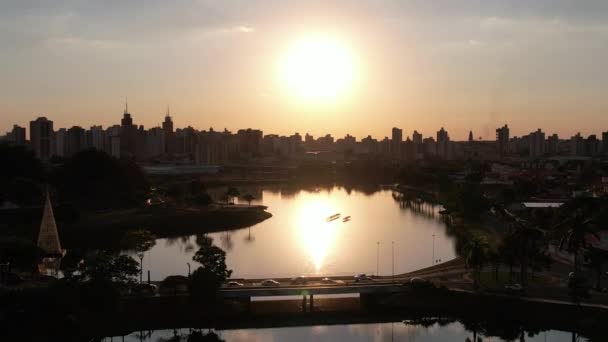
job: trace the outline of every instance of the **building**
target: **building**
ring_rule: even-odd
[[[161,127],[155,127],[148,130],[145,136],[145,155],[144,159],[146,160],[159,157],[165,154],[166,145],[165,142],[166,135],[164,131]]]
[[[391,143],[390,148],[392,157],[395,158],[399,158],[401,154],[401,146],[403,139],[402,129],[401,129],[394,127],[393,129],[392,127]]]
[[[117,158],[121,157],[121,125],[114,125],[106,129],[106,144],[105,151],[113,157]]]
[[[545,133],[539,128],[537,131],[530,133],[528,138],[529,148],[529,158],[535,159],[543,156],[545,152]]]
[[[128,107],[127,104],[121,120],[120,133],[120,157],[122,158],[135,159],[137,153],[138,127],[133,124],[133,120],[130,113],[128,111]]]
[[[504,155],[509,153],[509,144],[510,134],[508,126],[505,124],[503,127],[496,129],[496,139],[498,152],[500,155]]]
[[[164,139],[164,154],[169,156],[175,154],[175,138],[174,127],[172,119],[170,115],[169,108],[167,108],[167,112],[162,124],[162,128],[165,136]]]
[[[105,132],[101,126],[92,126],[88,132],[87,130],[87,147],[102,151],[104,151],[105,141]]]
[[[26,129],[25,127],[21,127],[17,125],[14,125],[12,130],[6,134],[6,139],[9,144],[23,146],[26,144]]]
[[[547,138],[546,146],[546,153],[549,155],[553,156],[558,154],[559,152],[559,138],[557,134],[553,134]]]
[[[45,117],[39,117],[35,120],[30,122],[30,145],[36,156],[43,160],[48,160],[52,155],[54,150],[54,146],[53,142],[54,140],[53,121],[49,120]]]
[[[570,154],[574,156],[584,156],[585,154],[585,142],[579,131],[579,133],[570,138]]]
[[[439,158],[446,159],[451,159],[451,144],[449,135],[447,131],[442,127],[438,132],[437,130],[436,138],[437,136],[436,146],[437,150],[436,153]]]
[[[86,138],[85,131],[82,127],[74,126],[67,130],[66,137],[66,157],[71,157],[80,152],[86,149]]]

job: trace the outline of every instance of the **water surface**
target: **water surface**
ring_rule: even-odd
[[[371,193],[351,191],[338,187],[325,189],[301,190],[262,189],[252,190],[257,199],[252,203],[266,205],[273,217],[252,227],[240,230],[210,234],[216,244],[226,251],[228,265],[234,272],[232,277],[262,278],[307,275],[349,275],[361,272],[385,275],[397,274],[431,266],[434,260],[447,261],[455,256],[453,239],[446,234],[445,225],[438,214],[441,207],[426,203],[418,206],[406,206],[395,199],[391,190],[382,190]],[[188,274],[187,262],[193,269],[197,265],[190,260],[198,248],[195,235],[174,239],[158,239],[155,247],[145,255],[144,269],[151,269],[152,280],[159,280],[170,274]],[[342,214],[339,219],[327,223],[327,217],[337,213]],[[342,222],[345,216],[352,216],[349,222]]]

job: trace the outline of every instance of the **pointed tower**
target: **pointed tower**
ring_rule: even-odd
[[[47,189],[45,204],[37,244],[47,255],[52,256],[54,255],[59,256],[63,255],[63,251],[61,248],[60,242],[52,207],[48,190]]]

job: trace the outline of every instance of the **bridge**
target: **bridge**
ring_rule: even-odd
[[[302,296],[302,311],[306,313],[307,309],[313,312],[315,295],[362,295],[376,293],[395,293],[403,291],[407,289],[401,284],[410,279],[394,278],[388,279],[378,278],[375,280],[370,280],[358,282],[348,278],[343,278],[343,280],[333,279],[331,284],[324,283],[319,279],[306,279],[305,283],[301,284],[294,284],[294,281],[289,279],[277,279],[278,284],[274,286],[263,286],[261,282],[250,280],[246,285],[230,287],[224,287],[220,289],[219,294],[222,298],[229,299],[238,299],[250,302],[252,297]]]

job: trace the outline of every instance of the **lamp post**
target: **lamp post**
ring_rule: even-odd
[[[377,265],[376,276],[379,276],[379,249],[381,242],[379,241],[377,241]]]
[[[392,241],[391,244],[392,260],[392,282],[394,282],[395,273],[394,268],[394,241]]]
[[[191,266],[189,262],[186,263],[186,264],[188,268],[188,278],[190,278],[191,274]]]
[[[435,234],[433,234],[432,237],[432,265],[436,264],[435,263]]]
[[[142,252],[138,253],[137,254],[138,258],[139,256],[140,262],[140,283],[144,282],[143,281],[143,263],[144,253]]]

